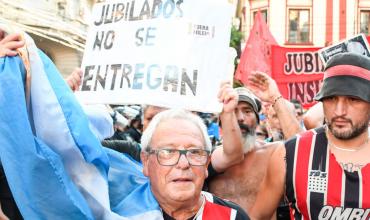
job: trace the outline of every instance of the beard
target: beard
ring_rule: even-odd
[[[239,126],[241,130],[243,136],[250,135],[255,135],[255,128],[252,128],[244,124],[240,123],[238,123]]]
[[[351,125],[351,129],[348,131],[339,131],[333,127],[333,124],[336,119],[340,118],[341,117],[334,117],[336,118],[332,118],[330,122],[327,123],[328,128],[333,135],[337,138],[343,140],[349,140],[354,138],[358,136],[367,130],[369,125],[369,119],[368,121],[364,121],[354,125],[352,121],[350,119],[346,119]],[[343,119],[343,118],[340,119],[344,120]]]
[[[255,128],[251,128],[243,124],[239,123],[239,126],[242,131],[242,141],[243,149],[244,153],[246,153],[254,149],[255,145],[256,138],[255,135]]]

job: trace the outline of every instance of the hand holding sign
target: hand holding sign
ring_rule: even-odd
[[[323,48],[319,50],[319,54],[322,61],[325,65],[327,63],[329,59],[337,54],[349,52],[355,53],[370,57],[370,55],[369,46],[366,38],[364,34],[360,34],[353,37],[340,42],[331,46]]]

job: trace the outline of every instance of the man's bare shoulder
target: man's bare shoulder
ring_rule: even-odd
[[[249,162],[244,162],[247,163],[251,163],[252,160],[254,162],[252,163],[257,163],[266,167],[267,167],[268,163],[268,162],[273,154],[277,151],[281,152],[281,148],[284,148],[284,143],[282,142],[271,142],[273,143],[268,143],[256,144],[256,147],[251,151],[246,154],[245,155],[245,160]],[[284,154],[285,156],[285,152],[284,150]]]
[[[280,141],[275,141],[277,142],[260,143],[259,142],[254,150],[257,151],[263,152],[264,151],[274,152],[275,151],[279,148],[284,147],[284,142]]]
[[[277,142],[272,142],[261,144],[252,151],[250,153],[249,157],[253,157],[258,155],[261,156],[265,156],[269,157],[273,156],[277,158],[285,158],[286,151],[285,150],[285,146],[283,141],[275,141]],[[247,155],[246,155],[247,157],[249,156]]]

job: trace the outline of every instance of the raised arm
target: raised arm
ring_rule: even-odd
[[[268,165],[266,174],[262,183],[260,187],[259,193],[257,194],[257,198],[251,210],[248,214],[250,215],[251,219],[260,220],[270,220],[276,210],[283,195],[284,195],[285,177],[286,170],[285,169],[285,150],[283,142],[274,142],[271,147],[276,147],[273,152]]]
[[[242,161],[244,157],[242,145],[242,141],[241,132],[237,120],[235,113],[235,109],[238,103],[238,95],[229,82],[221,83],[220,91],[218,95],[219,101],[223,103],[223,110],[220,115],[221,125],[222,123],[223,141],[223,146],[216,148],[212,154],[211,158],[211,162],[214,169],[218,172],[222,172],[229,167]]]
[[[73,92],[77,91],[79,87],[81,84],[82,74],[82,70],[79,68],[75,68],[75,69],[65,80],[69,86],[71,88]]]
[[[278,117],[285,139],[288,139],[299,133],[303,131],[295,115],[294,108],[293,110],[290,102],[283,98],[279,90],[275,81],[271,77],[264,73],[260,72],[253,72],[249,77],[250,86],[249,87],[257,97],[259,97],[262,101],[270,103],[274,109]]]
[[[303,119],[304,124],[307,130],[315,128],[323,125],[324,123],[324,118],[323,107],[322,102],[319,102],[313,106],[304,114]]]
[[[104,140],[101,142],[104,147],[106,147],[112,149],[121,153],[125,153],[129,155],[134,159],[139,162],[141,162],[140,154],[141,152],[141,147],[139,143],[133,141],[121,140]]]

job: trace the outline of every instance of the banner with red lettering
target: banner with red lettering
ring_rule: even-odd
[[[284,98],[289,99],[287,100],[295,99],[299,100],[305,108],[312,106],[315,103],[314,98],[320,87],[323,77],[323,73],[324,67],[319,57],[318,52],[320,48],[316,47],[306,48],[288,48],[275,45],[272,48],[272,77],[277,83],[280,91]]]

